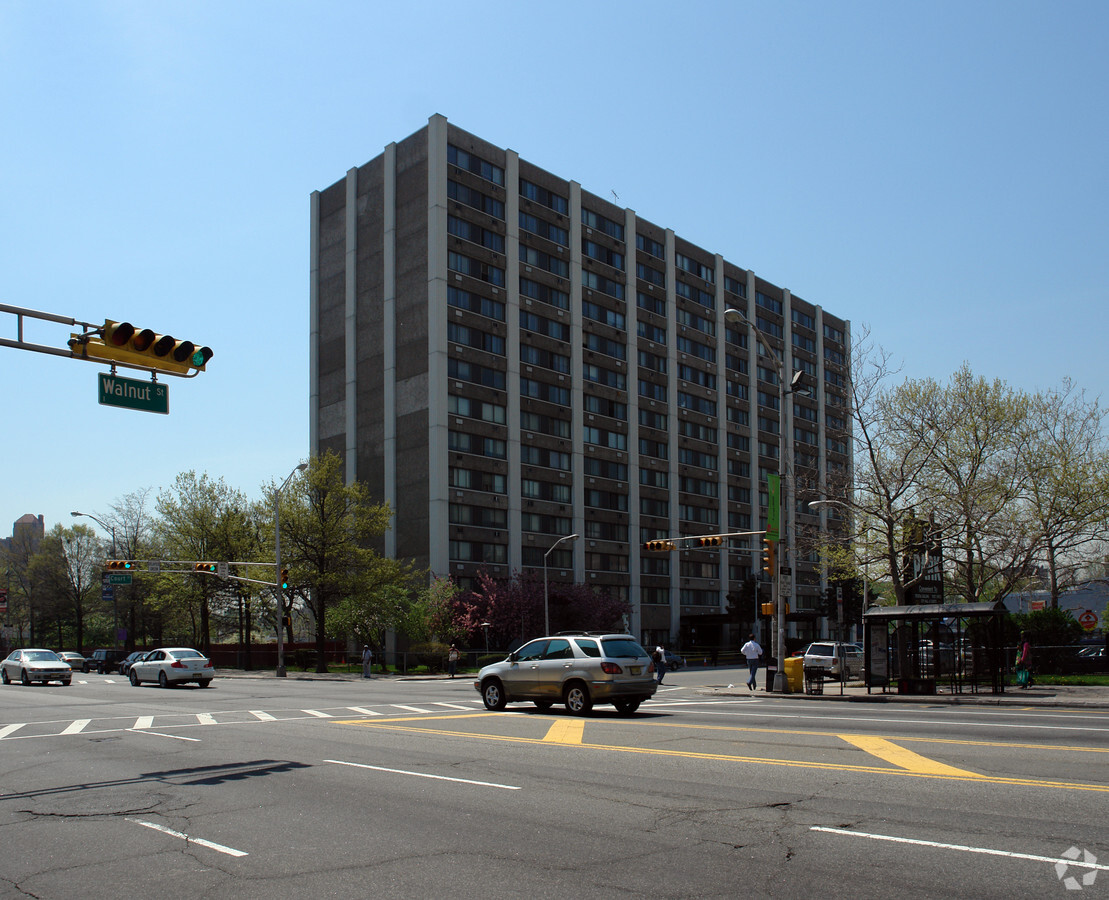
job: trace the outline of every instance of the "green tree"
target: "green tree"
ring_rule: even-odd
[[[32,564],[37,578],[43,589],[40,593],[40,614],[55,617],[58,649],[65,649],[64,644],[67,638],[73,639],[75,647],[83,646],[86,619],[93,596],[99,597],[100,580],[99,575],[105,549],[94,530],[82,523],[66,528],[56,524],[44,537]],[[67,623],[72,626],[72,630],[66,628]]]
[[[373,547],[389,526],[392,514],[388,505],[373,502],[362,482],[345,483],[341,458],[331,451],[311,460],[307,469],[293,478],[281,496],[281,536],[283,560],[288,563],[297,595],[313,614],[316,623],[317,671],[326,671],[325,642],[329,632],[328,614],[345,603],[378,607],[357,613],[349,605],[345,620],[372,629],[374,621],[386,622],[390,617],[389,610],[398,603],[397,588],[409,588],[414,574],[409,564],[384,558]],[[271,497],[276,485],[269,487]]]

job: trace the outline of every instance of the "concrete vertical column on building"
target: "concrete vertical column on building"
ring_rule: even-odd
[[[749,459],[751,502],[753,513],[752,530],[762,530],[760,495],[763,484],[760,474],[758,447],[758,377],[759,343],[751,328],[747,326],[740,332],[747,341],[748,367],[748,401],[751,414],[748,427],[750,432]],[[747,288],[743,311],[746,319],[752,324],[755,320],[754,308],[757,288],[755,273],[751,270],[747,270]],[[761,558],[762,540],[752,542],[752,571],[756,578],[756,589],[759,604],[769,598],[762,590],[762,581],[758,577],[761,570]],[[773,646],[772,640],[768,645]]]
[[[678,501],[679,497],[678,448],[678,390],[677,337],[680,329],[677,321],[676,260],[675,232],[671,229],[666,229],[665,236],[667,309],[668,313],[667,368],[668,462],[668,485],[669,533],[676,536],[679,531]],[[681,594],[681,549],[671,552],[670,595],[670,642],[675,642],[680,632]]]
[[[320,224],[320,191],[312,191],[310,198],[310,279],[309,292],[310,314],[309,362],[310,382],[309,415],[309,454],[318,455],[319,445],[320,392],[319,379],[319,347],[320,335],[319,312]]]
[[[383,305],[382,315],[383,377],[382,419],[383,439],[384,499],[395,512],[399,509],[397,488],[396,347],[396,143],[391,143],[385,147],[383,165]],[[396,528],[390,527],[384,534],[384,550],[386,558],[396,558]]]
[[[640,523],[638,428],[638,339],[637,335],[638,303],[632,304],[629,300],[626,332],[628,364],[628,492],[629,600],[631,611],[628,633],[638,636],[642,636],[642,604],[641,600],[642,580],[641,563],[643,542]],[[636,215],[632,209],[624,209],[624,218],[626,259],[629,297],[636,292]]]
[[[520,335],[520,311],[519,212],[520,204],[519,181],[519,154],[507,149],[505,171],[506,194],[505,205],[506,229],[506,312],[507,334],[506,346],[507,366],[506,384],[507,398],[506,422],[507,430],[507,523],[509,571],[520,571],[523,563],[523,550],[521,479],[522,473],[521,454]]]
[[[787,539],[786,548],[786,564],[790,571],[790,588],[783,602],[790,603],[793,610],[798,609],[796,531],[796,493],[795,442],[793,432],[793,411],[794,397],[789,388],[793,375],[792,332],[792,298],[789,289],[783,289],[783,318],[784,326],[782,371],[787,382],[784,386],[784,407],[780,415],[780,425],[782,429],[784,458],[781,462],[783,479],[781,487],[783,494],[783,521],[784,535]],[[786,636],[796,636],[796,626],[786,621]]]
[[[448,312],[447,293],[448,280],[446,243],[447,227],[447,119],[437,114],[430,117],[427,130],[427,197],[428,257],[427,262],[428,368],[427,383],[429,487],[428,536],[429,569],[436,573],[449,573],[449,533],[448,436],[449,426],[447,396],[448,370],[447,317]]]
[[[581,185],[574,181],[569,181],[571,320],[571,351],[570,374],[572,426],[571,433],[572,461],[573,533],[584,536],[574,549],[574,581],[586,584],[584,539],[585,505],[584,501],[585,481],[583,467],[584,392],[582,306],[584,290],[582,283],[583,260],[581,244],[582,238]]]
[[[727,351],[724,312],[728,305],[724,292],[725,274],[722,254],[714,254],[715,280],[715,303],[717,374],[717,438],[719,513],[718,531],[725,534],[732,531],[729,515],[730,506],[727,444],[728,422],[727,386],[729,374],[727,364]],[[730,581],[729,569],[731,553],[729,540],[725,540],[719,552],[720,575],[717,607],[720,612],[726,612]]]
[[[356,167],[347,171],[345,189],[344,297],[344,338],[345,384],[344,399],[345,441],[344,468],[346,484],[352,484],[357,478],[357,264],[357,195],[358,171]]]

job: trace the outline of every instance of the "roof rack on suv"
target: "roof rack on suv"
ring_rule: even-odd
[[[617,634],[620,632],[602,631],[574,630],[559,631],[553,636],[598,636],[612,634]]]

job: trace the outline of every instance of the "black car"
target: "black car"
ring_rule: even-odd
[[[118,664],[128,655],[126,650],[106,649],[96,649],[91,656],[86,658],[82,668],[83,673],[94,671],[100,674],[107,674],[115,671]]]
[[[136,651],[128,655],[125,659],[121,660],[118,667],[118,671],[121,676],[127,676],[132,664],[142,659],[148,651]]]
[[[1077,674],[1096,673],[1104,673],[1109,672],[1109,648],[1103,645],[1092,645],[1080,649],[1070,661],[1069,670]]]

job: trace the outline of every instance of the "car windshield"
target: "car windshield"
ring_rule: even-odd
[[[833,644],[819,644],[815,643],[810,646],[806,652],[806,655],[821,656],[835,656]]]
[[[43,650],[39,651],[26,651],[25,658],[31,661],[60,661],[58,655],[51,651]]]
[[[602,639],[603,656],[614,658],[635,658],[648,656],[646,652],[636,641],[626,638],[615,638],[606,640]]]
[[[203,655],[197,651],[185,649],[183,650],[178,650],[170,651],[173,655],[175,657],[179,659],[192,658],[203,658]]]

